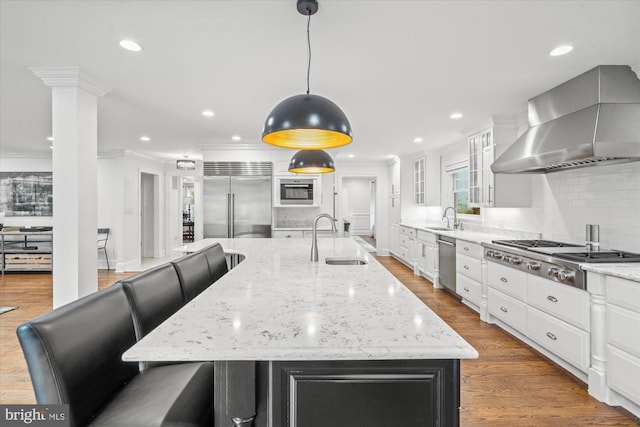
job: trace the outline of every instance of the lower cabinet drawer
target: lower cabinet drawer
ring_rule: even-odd
[[[527,307],[527,329],[526,334],[531,339],[584,372],[587,372],[590,365],[590,334],[563,321],[542,312],[532,307]]]
[[[487,262],[487,275],[488,285],[518,299],[525,301],[526,297],[527,273],[516,269],[492,262]]]
[[[482,297],[482,289],[481,284],[477,282],[470,279],[460,274],[457,274],[456,281],[456,292],[464,299],[471,302],[476,305],[480,305]]]
[[[411,261],[410,256],[410,252],[409,248],[406,247],[401,245],[399,249],[399,254],[402,259],[408,262],[410,262]]]
[[[587,291],[554,282],[550,280],[536,276],[528,275],[527,298],[527,303],[551,315],[567,322],[586,331],[590,331],[590,298]]]
[[[608,343],[613,345],[640,358],[640,314],[632,311],[621,308],[615,305],[607,304],[607,331]]]
[[[494,289],[489,288],[488,293],[488,310],[491,315],[518,330],[524,333],[526,325],[526,305],[522,302],[515,299]]]
[[[635,403],[640,405],[640,372],[640,358],[637,358],[609,344],[608,349],[608,366],[607,379],[609,387],[623,395]]]
[[[481,261],[472,257],[457,253],[456,258],[456,272],[467,277],[476,281],[481,281],[482,279]]]

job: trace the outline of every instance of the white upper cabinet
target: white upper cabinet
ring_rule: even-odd
[[[391,195],[396,195],[400,194],[400,168],[401,164],[399,160],[389,166],[389,170],[390,192]]]
[[[414,161],[414,193],[414,204],[421,205],[425,205],[425,159],[426,158],[422,157]]]
[[[418,205],[435,206],[440,205],[440,156],[425,156],[414,161],[414,167],[413,174],[414,178],[413,197],[414,204]]]
[[[469,168],[469,201],[471,206],[490,207],[531,207],[531,177],[526,174],[494,174],[490,167],[494,160],[508,148],[517,139],[517,128],[515,119],[511,116],[493,116],[493,126],[468,136]]]

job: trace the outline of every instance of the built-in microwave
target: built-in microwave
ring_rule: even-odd
[[[314,205],[314,179],[284,179],[280,179],[280,205]]]

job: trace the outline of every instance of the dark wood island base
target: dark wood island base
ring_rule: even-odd
[[[215,378],[215,426],[296,427],[352,427],[356,426],[379,427],[402,426],[459,426],[460,388],[460,364],[458,359],[441,360],[381,360],[349,361],[217,362]]]

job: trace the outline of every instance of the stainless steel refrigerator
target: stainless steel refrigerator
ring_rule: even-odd
[[[204,237],[231,238],[242,238],[271,237],[272,199],[272,164],[268,162],[204,162],[204,206],[203,213]]]

